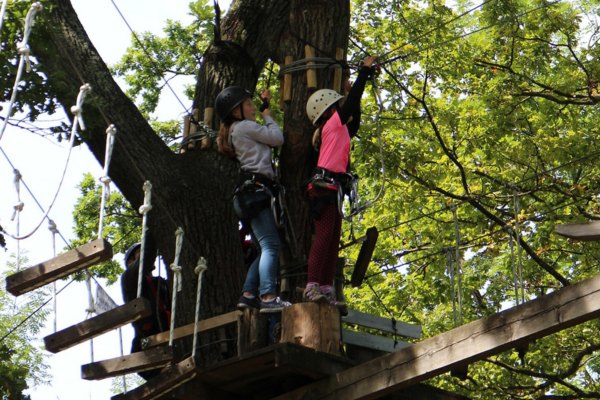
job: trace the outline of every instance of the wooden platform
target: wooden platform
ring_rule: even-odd
[[[160,375],[140,386],[128,392],[117,395],[111,397],[112,400],[144,400],[157,399],[181,385],[195,378],[198,372],[197,367],[197,360],[193,357],[188,357],[179,363],[172,365],[162,370]]]
[[[346,358],[318,351],[292,343],[283,342],[244,355],[239,357],[235,357],[203,370],[197,375],[197,379],[206,384],[239,395],[254,393],[257,398],[269,398],[290,389],[337,373],[354,365],[351,361]]]
[[[112,258],[113,252],[110,243],[103,239],[97,239],[37,265],[11,275],[6,278],[6,290],[16,296],[23,294],[93,265]]]

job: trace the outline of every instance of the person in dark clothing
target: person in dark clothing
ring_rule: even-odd
[[[361,117],[360,104],[367,80],[372,76],[376,57],[369,56],[364,59],[356,79],[342,105],[340,105],[343,96],[332,89],[321,89],[312,94],[306,104],[307,115],[316,128],[313,138],[313,144],[318,152],[317,166],[307,187],[307,191],[312,213],[315,236],[309,252],[307,284],[303,296],[305,301],[324,302],[337,306],[343,314],[347,312],[346,305],[336,299],[333,286],[341,232],[342,218],[338,203],[346,183],[350,180],[349,173],[351,140],[358,132]]]
[[[148,239],[149,245],[145,247],[144,265],[143,270],[141,296],[149,301],[153,312],[151,316],[132,322],[134,330],[134,337],[132,341],[131,353],[143,351],[143,338],[169,330],[171,313],[171,300],[167,281],[163,277],[153,276],[152,272],[155,268],[156,246]],[[137,242],[125,252],[125,261],[126,269],[121,277],[121,285],[123,300],[127,302],[134,301],[137,297],[141,244]],[[137,372],[146,381],[160,374],[160,369]]]

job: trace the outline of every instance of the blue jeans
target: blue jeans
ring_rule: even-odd
[[[279,260],[280,238],[271,208],[262,209],[250,222],[252,231],[253,240],[257,241],[260,247],[260,254],[252,263],[248,271],[242,291],[257,294],[257,291],[261,296],[268,293],[277,293],[277,279]]]

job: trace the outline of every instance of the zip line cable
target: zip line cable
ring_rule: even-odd
[[[176,93],[172,87],[169,82],[163,75],[161,71],[156,62],[145,47],[142,42],[125,17],[117,5],[114,0],[110,0],[113,5],[123,21],[132,34],[134,38],[146,56],[148,61],[151,63],[155,70],[155,73],[159,74],[165,85],[170,91],[176,99],[178,103],[182,106],[186,114],[190,115],[190,118],[193,118],[193,114],[189,112],[189,107],[186,107]]]
[[[485,0],[485,1],[458,15],[454,17],[449,20],[444,22],[414,38],[412,38],[408,41],[401,45],[396,48],[389,51],[379,57],[383,58],[407,46],[408,45],[420,40],[429,36],[433,33],[464,17],[465,16],[482,7],[486,4],[495,0]],[[379,64],[386,64],[390,62],[394,61],[394,59],[389,59],[384,61]]]

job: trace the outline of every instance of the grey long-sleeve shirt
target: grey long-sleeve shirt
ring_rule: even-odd
[[[271,148],[282,145],[284,141],[283,133],[271,117],[267,116],[265,119],[265,126],[254,121],[246,120],[235,122],[231,127],[230,139],[234,148],[238,160],[239,160],[241,169],[248,172],[261,174],[271,179],[275,178],[272,163],[272,153]]]

